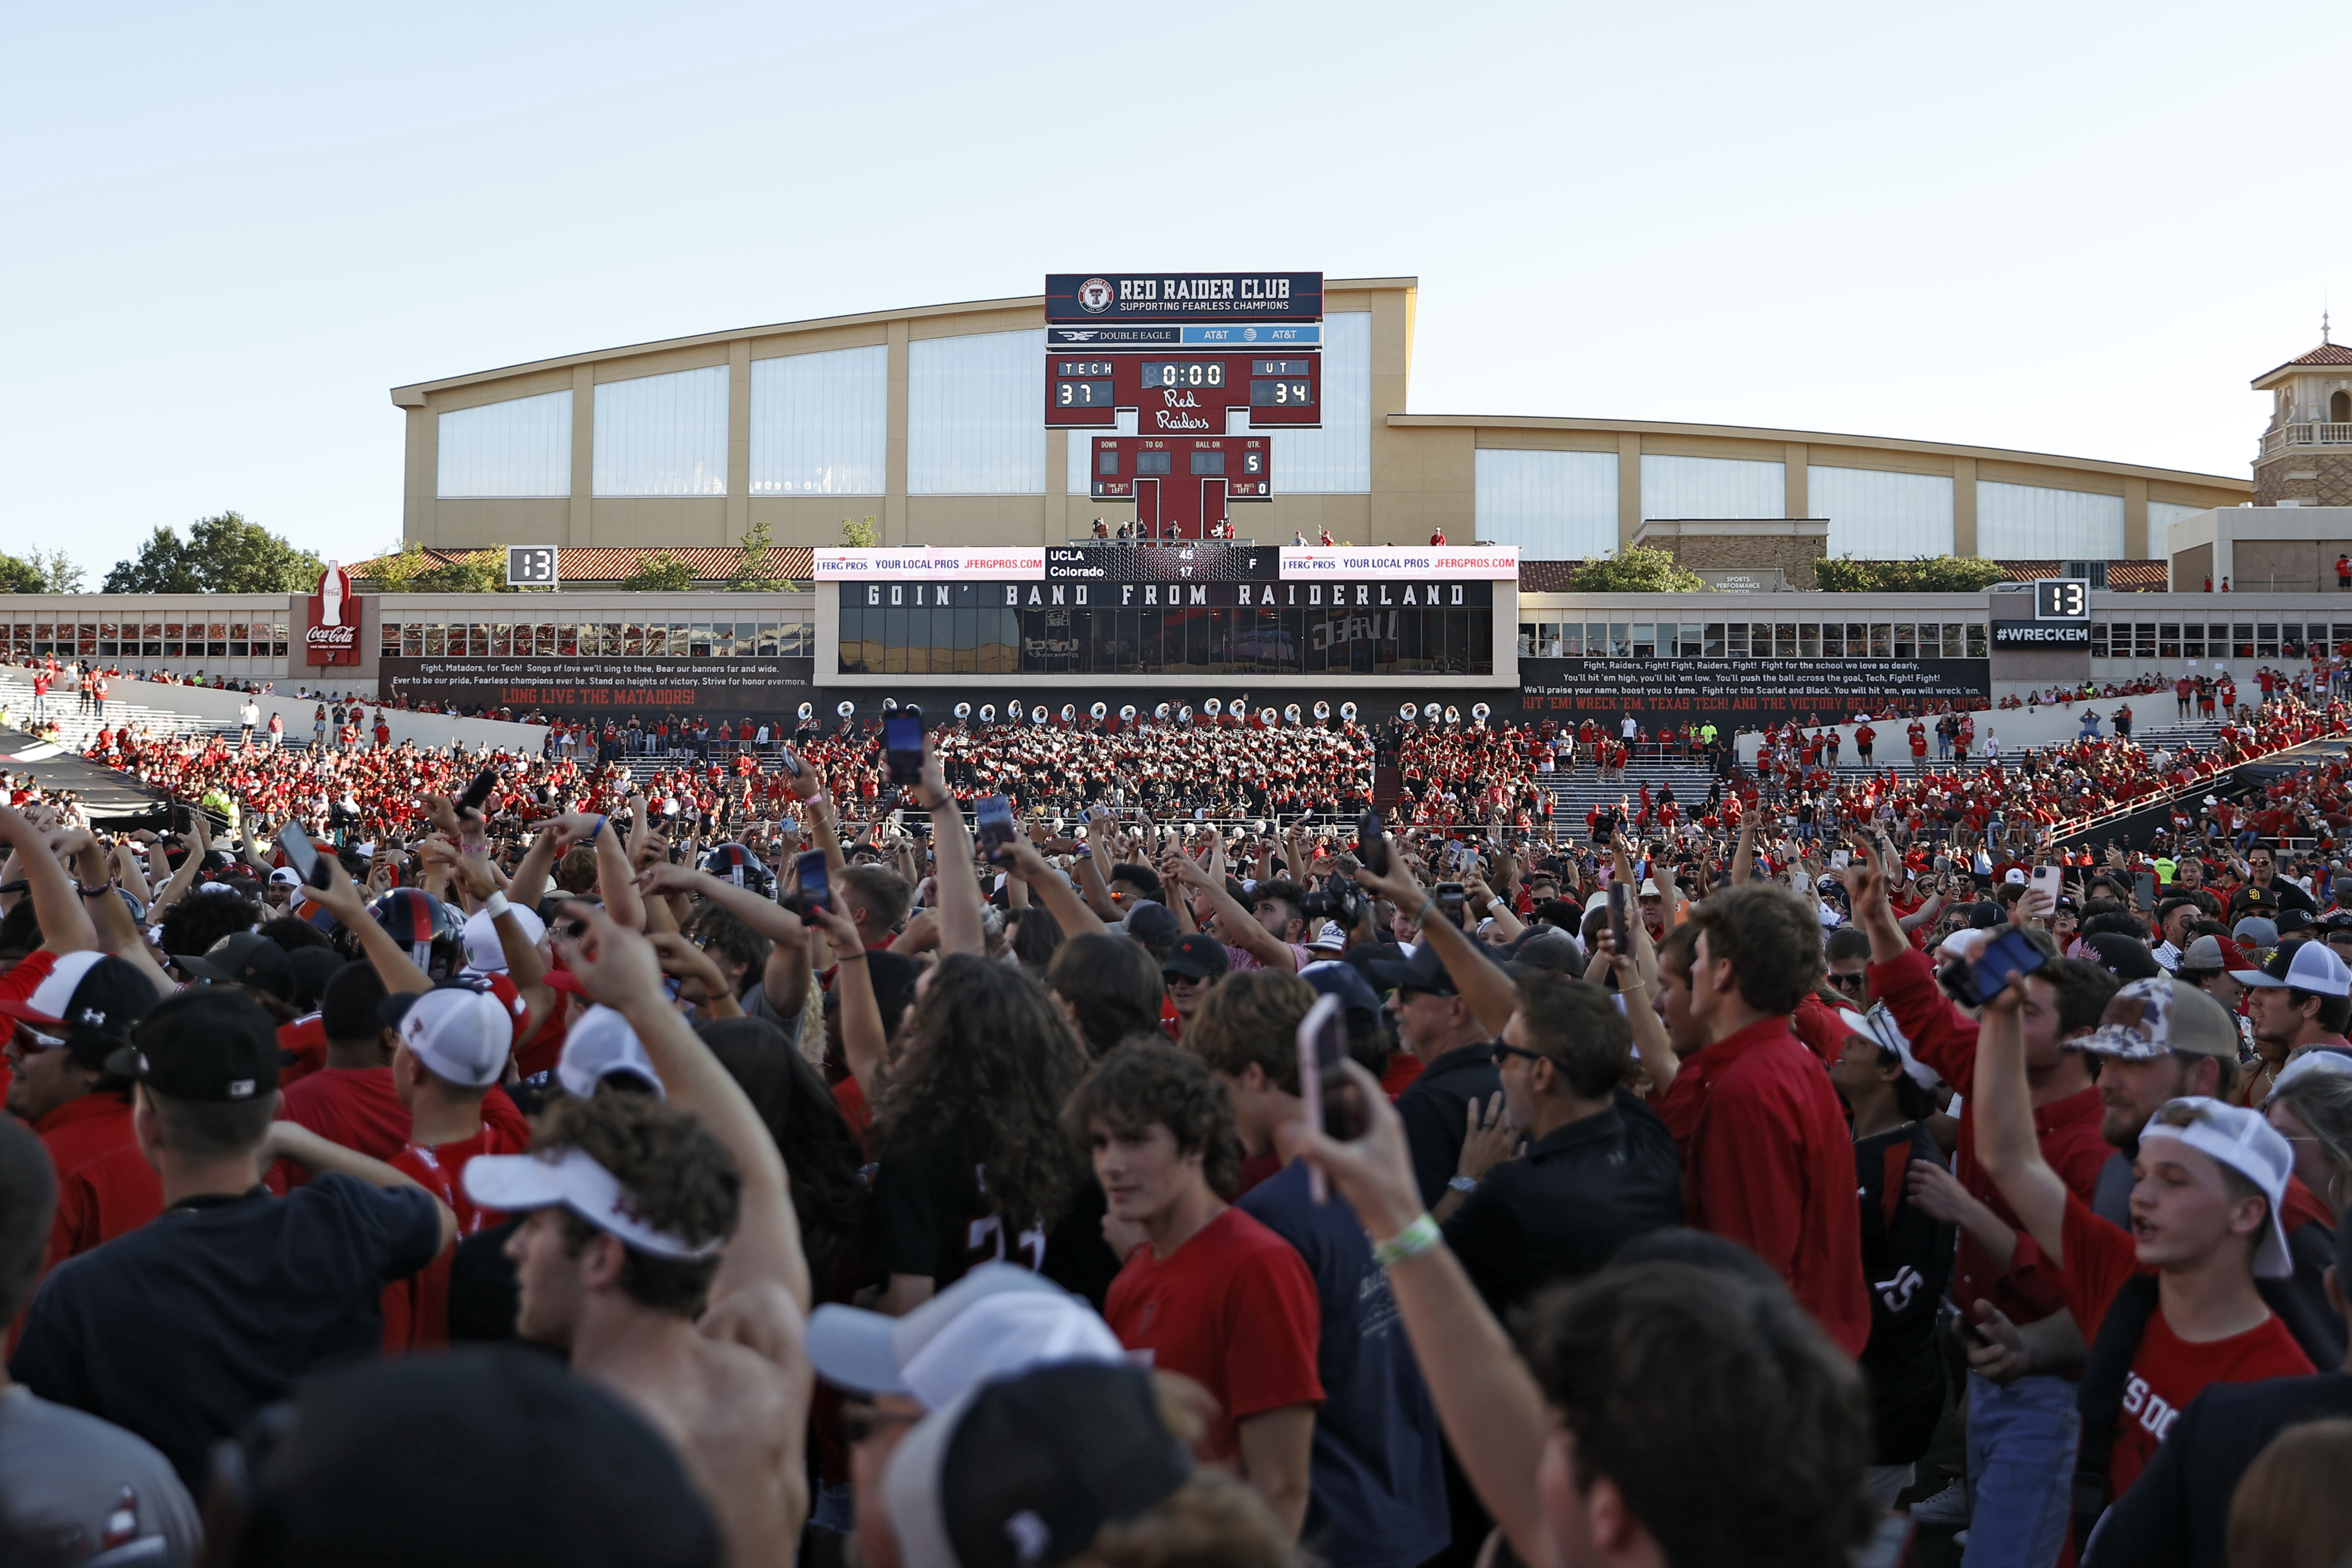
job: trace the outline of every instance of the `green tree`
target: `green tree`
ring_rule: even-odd
[[[1959,558],[1948,554],[1902,561],[1856,561],[1849,555],[1815,561],[1816,585],[1821,591],[1843,593],[1976,593],[2005,578],[2007,573],[1994,562],[1973,558]]]
[[[730,591],[789,591],[790,582],[773,577],[770,557],[772,546],[769,523],[763,520],[752,523],[740,542],[743,552],[734,574],[725,585]]]
[[[362,578],[379,593],[406,593],[415,591],[415,580],[419,574],[431,569],[433,564],[420,544],[412,542],[385,550],[373,558],[353,568],[354,578]]]
[[[170,527],[159,525],[133,559],[117,563],[106,579],[103,592],[114,593],[204,592],[208,593],[294,593],[311,588],[325,568],[322,559],[256,525],[234,510],[195,521],[184,541]]]
[[[507,550],[503,545],[496,545],[424,568],[409,579],[412,591],[450,593],[511,593],[519,591],[506,582]]]
[[[1694,573],[1680,566],[1671,552],[1657,547],[1636,545],[1613,552],[1576,572],[1570,589],[1579,593],[1682,593],[1705,591],[1705,582]]]
[[[841,527],[842,538],[845,545],[853,548],[875,549],[880,542],[875,517],[869,515],[861,520],[844,519]]]
[[[0,592],[11,594],[34,594],[47,591],[45,575],[38,566],[31,562],[0,552]]]
[[[636,572],[622,581],[619,585],[624,591],[641,592],[662,591],[678,592],[691,590],[694,581],[691,568],[685,561],[663,550],[643,558]]]

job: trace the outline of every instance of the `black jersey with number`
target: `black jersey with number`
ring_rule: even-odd
[[[908,1141],[885,1149],[876,1169],[869,1208],[868,1258],[878,1272],[929,1278],[941,1291],[977,1264],[1004,1260],[1035,1270],[1044,1264],[1045,1235],[1034,1219],[1013,1235],[987,1193],[984,1165],[968,1156],[962,1138],[935,1142]]]
[[[1937,1221],[1910,1201],[1906,1168],[1915,1158],[1944,1164],[1944,1157],[1921,1123],[1913,1122],[1855,1142],[1863,1260],[1871,1299],[1872,1331],[1860,1360],[1872,1396],[1877,1464],[1903,1464],[1925,1455],[1940,1417],[1946,1391],[1944,1368],[1936,1340],[1936,1322],[1954,1258],[1956,1227]]]

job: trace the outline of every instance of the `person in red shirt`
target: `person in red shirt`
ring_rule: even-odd
[[[137,1150],[128,1080],[107,1071],[106,1058],[128,1041],[132,1025],[162,999],[152,978],[124,960],[85,950],[62,955],[38,952],[11,973],[9,989],[30,982],[25,994],[0,999],[0,1009],[16,1022],[7,1055],[16,1070],[8,1089],[8,1109],[34,1127],[56,1169],[59,1195],[44,1269],[147,1223],[163,1212],[162,1191],[154,1172]]]
[[[1683,1153],[1685,1221],[1748,1247],[1782,1277],[1797,1298],[1849,1355],[1859,1355],[1870,1334],[1870,1314],[1863,1273],[1850,1134],[1824,1065],[1790,1033],[1790,1016],[1823,973],[1818,921],[1791,890],[1776,883],[1750,882],[1719,891],[1695,908],[1690,919],[1697,927],[1690,982],[1690,1011],[1711,1042],[1686,1060],[1658,1108]]]
[[[381,1010],[387,997],[383,980],[369,963],[350,964],[329,984],[321,1006],[328,1044],[325,1068],[294,1082],[281,1092],[277,1119],[299,1123],[334,1143],[386,1163],[409,1142],[412,1129],[410,1112],[399,1099],[391,1076],[391,1033]],[[293,1161],[282,1159],[270,1173],[270,1185],[281,1192],[304,1184],[308,1176]]]
[[[466,1163],[477,1155],[526,1152],[530,1130],[498,1081],[510,1055],[513,1021],[504,1004],[487,991],[462,985],[449,985],[385,999],[397,1022],[392,1074],[395,1094],[411,1117],[411,1134],[403,1148],[387,1161],[448,1206],[457,1218],[457,1240],[501,1221],[503,1216],[473,1202],[461,1184]],[[385,1288],[386,1352],[446,1345],[448,1282],[455,1241],[422,1270]]]
[[[1090,1155],[1108,1204],[1108,1231],[1126,1251],[1126,1263],[1106,1296],[1105,1318],[1129,1352],[1149,1352],[1153,1367],[1193,1379],[1215,1398],[1219,1412],[1200,1441],[1201,1458],[1235,1467],[1295,1536],[1306,1518],[1316,1411],[1325,1396],[1317,1370],[1321,1313],[1313,1279],[1297,1252],[1269,1227],[1217,1196],[1237,1178],[1238,1150],[1229,1094],[1199,1058],[1163,1043],[1125,1046],[1107,1056],[1072,1096],[1065,1113],[1066,1129]]]
[[[1985,1000],[1971,1097],[1978,1154],[2026,1227],[2029,1241],[2053,1267],[2062,1295],[2093,1347],[2086,1373],[2081,1471],[2105,1472],[2107,1502],[2131,1487],[2191,1399],[2210,1384],[2306,1374],[2312,1363],[2256,1289],[2257,1278],[2284,1278],[2293,1271],[2280,1215],[2294,1160],[2289,1144],[2255,1112],[2209,1098],[2187,1097],[2166,1102],[2141,1131],[2128,1233],[2098,1219],[2042,1160],[2034,1145],[2020,1017],[2024,988],[2012,972],[2011,984]],[[2101,1026],[2161,1048],[2187,1014],[2206,1032],[2230,1026],[2221,1006],[2202,992],[2172,987],[2167,1006],[2137,999]],[[2112,1413],[2095,1406],[2104,1377],[2120,1370],[2120,1400]]]

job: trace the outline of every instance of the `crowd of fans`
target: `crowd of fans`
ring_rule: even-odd
[[[862,735],[804,738],[788,766],[681,759],[640,781],[619,763],[368,748],[273,757],[262,744],[112,742],[113,759],[204,810],[107,822],[17,783],[0,818],[0,1008],[15,1026],[0,1160],[0,1299],[15,1341],[0,1418],[0,1523],[39,1561],[268,1562],[1355,1564],[1897,1561],[1906,1530],[1964,1531],[1970,1563],[2331,1563],[2352,1543],[2326,1479],[2352,1465],[2352,1392],[2338,1247],[2352,1188],[2352,886],[2332,841],[2352,819],[2347,763],[2297,768],[2181,819],[2154,848],[2057,853],[2010,830],[1989,771],[1882,778],[1795,825],[1775,780],[1735,773],[1696,816],[1525,829],[1450,780],[1535,765],[1543,734],[1425,729],[1381,758],[1421,786],[1386,824],[1318,825],[1276,804],[1385,738],[1244,726],[1100,737],[1034,726],[986,745],[943,727],[905,783]],[[1220,744],[1265,779],[1267,823],[1073,808],[1181,762],[1181,742]],[[2113,739],[2036,759],[2041,794],[2118,787],[2142,763]],[[2269,748],[2339,720],[2285,698],[2229,744]],[[1329,748],[1289,777],[1287,741]],[[1472,827],[1415,820],[1484,805]]]

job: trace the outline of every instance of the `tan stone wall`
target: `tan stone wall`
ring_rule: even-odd
[[[1826,541],[1821,538],[1768,535],[1722,535],[1671,536],[1660,542],[1682,566],[1692,570],[1711,569],[1779,570],[1799,587],[1811,587],[1814,582],[1813,563],[1826,556]]]

